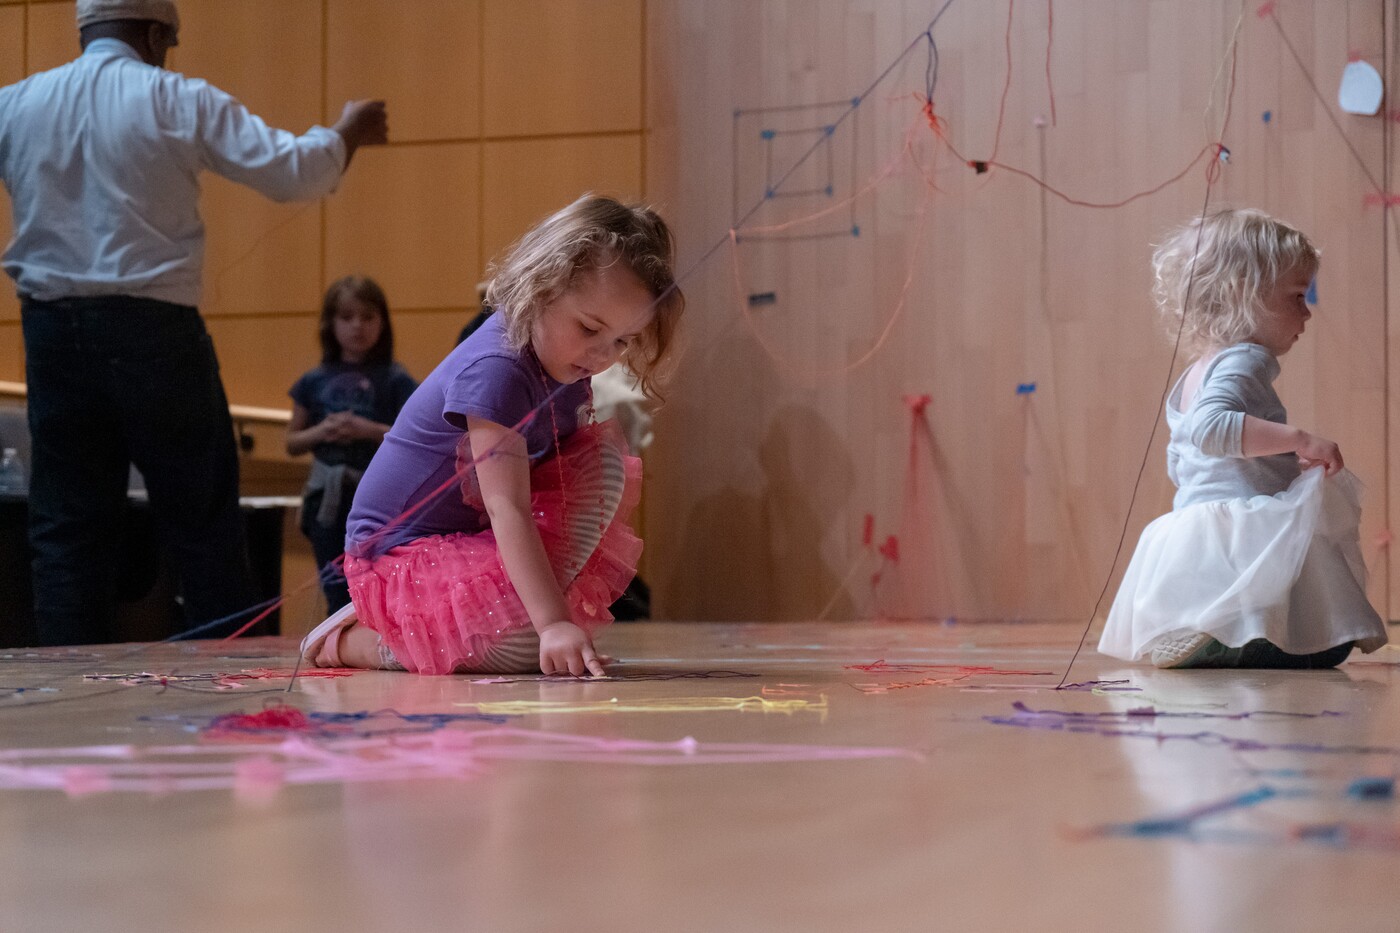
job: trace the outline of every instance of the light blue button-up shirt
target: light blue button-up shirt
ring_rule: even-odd
[[[198,211],[199,173],[206,169],[279,201],[311,200],[333,192],[346,165],[345,143],[337,132],[317,125],[301,136],[270,127],[232,97],[205,82],[146,64],[130,46],[112,38],[93,40],[78,59],[0,90],[0,177],[13,200],[14,238],[3,255],[3,269],[15,280],[20,293],[40,300],[121,294],[191,305],[199,304],[205,233]]]

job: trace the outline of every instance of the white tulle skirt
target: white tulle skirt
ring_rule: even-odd
[[[1366,570],[1359,545],[1360,481],[1347,470],[1325,479],[1322,468],[1308,469],[1282,493],[1190,505],[1161,516],[1145,528],[1113,604],[1098,649],[1103,653],[1127,660],[1143,659],[1161,636],[1193,631],[1206,632],[1231,648],[1262,638],[1289,654],[1312,654],[1350,641],[1369,653],[1387,642],[1386,628],[1365,595]]]

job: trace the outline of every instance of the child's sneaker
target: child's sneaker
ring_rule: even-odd
[[[1241,649],[1227,647],[1207,633],[1199,632],[1187,632],[1179,634],[1164,636],[1153,645],[1150,656],[1152,664],[1157,668],[1172,669],[1199,667],[1237,667],[1241,654]]]

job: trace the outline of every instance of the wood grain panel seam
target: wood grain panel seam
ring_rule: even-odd
[[[644,129],[631,129],[627,130],[585,131],[568,133],[518,134],[486,135],[471,137],[447,137],[431,139],[390,141],[383,148],[418,148],[439,145],[462,145],[507,142],[529,142],[575,140],[580,139],[642,137],[644,133]]]
[[[486,48],[486,2],[482,0],[478,5],[478,49],[477,60],[478,80],[477,85],[478,105],[477,110],[478,136],[485,124]],[[477,232],[476,246],[477,250],[476,268],[483,275],[486,263],[484,248],[486,232],[483,206],[485,202],[485,158],[477,158],[477,189],[476,210]]]
[[[649,121],[647,89],[648,57],[647,29],[648,27],[647,0],[641,0],[640,5],[639,43],[640,47],[638,83],[640,100],[639,102],[640,132],[639,144],[640,156],[639,160],[641,197],[646,200],[648,186],[647,161],[647,142]]]
[[[304,309],[277,309],[266,311],[238,311],[223,313],[205,313],[206,319],[212,321],[232,321],[282,319],[317,318],[320,312],[319,308],[306,308]],[[394,317],[402,315],[421,315],[443,313],[464,313],[472,309],[472,305],[462,304],[460,305],[403,307],[391,306],[391,311]],[[12,321],[0,321],[0,324],[10,323],[19,324],[18,320]]]

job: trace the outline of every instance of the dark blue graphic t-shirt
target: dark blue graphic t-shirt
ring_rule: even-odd
[[[330,363],[321,365],[305,374],[294,384],[288,394],[311,415],[308,427],[322,422],[329,414],[349,411],[375,422],[391,425],[418,384],[399,363],[369,364]],[[367,467],[379,445],[376,441],[362,440],[344,444],[319,444],[314,449],[314,457],[329,465],[346,465],[362,470]]]

